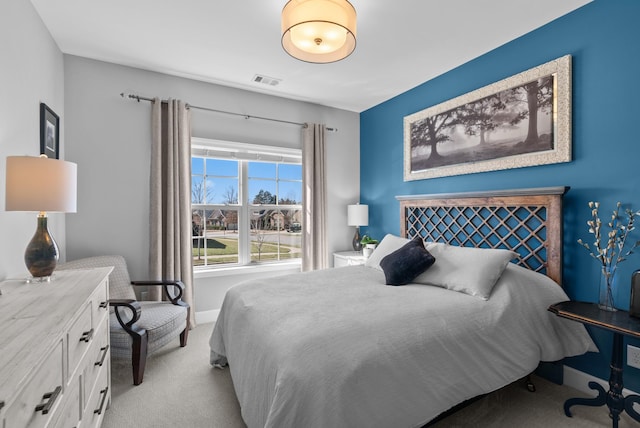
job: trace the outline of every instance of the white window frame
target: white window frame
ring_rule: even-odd
[[[259,161],[279,163],[301,164],[302,156],[301,149],[243,143],[192,137],[191,157],[206,157],[238,161],[238,204],[227,205],[221,204],[192,204],[192,210],[204,210],[212,208],[225,209],[236,206],[238,214],[238,263],[224,263],[199,266],[194,266],[194,271],[199,273],[209,271],[225,270],[233,268],[264,267],[270,265],[301,265],[301,258],[279,260],[264,262],[255,262],[251,260],[251,229],[250,214],[251,210],[260,207],[283,210],[292,209],[302,209],[302,205],[256,205],[248,202],[248,187],[249,183],[248,170],[248,163],[252,161]]]

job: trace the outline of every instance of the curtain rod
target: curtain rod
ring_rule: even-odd
[[[186,106],[189,110],[190,108],[206,111],[243,117],[246,119],[258,119],[267,121],[271,121],[305,127],[307,126],[307,124],[283,120],[264,117],[250,115],[215,109],[204,107],[192,105],[187,103]],[[139,102],[142,101],[154,102],[154,99],[134,94],[130,94],[120,93],[121,97],[126,98],[133,99]],[[337,128],[333,128],[327,127],[326,131],[337,132]],[[167,100],[160,100],[163,102],[167,102]]]

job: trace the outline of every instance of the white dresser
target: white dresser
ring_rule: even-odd
[[[7,281],[0,284],[0,347],[0,427],[5,428],[40,428],[44,427],[67,428],[100,427],[111,396],[110,383],[108,276],[113,268],[100,268],[88,270],[55,271],[52,282],[27,284],[16,281]]]
[[[363,265],[366,261],[366,259],[361,251],[344,251],[342,252],[337,252],[333,253],[334,263],[334,267],[338,267],[354,265]]]

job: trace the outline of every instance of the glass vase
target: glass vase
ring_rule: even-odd
[[[603,270],[601,274],[599,290],[599,305],[600,309],[608,311],[616,311],[614,300],[614,296],[616,293],[616,287],[617,283],[616,278],[615,271],[611,272],[612,271]]]

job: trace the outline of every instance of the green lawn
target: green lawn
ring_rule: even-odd
[[[192,252],[194,259],[194,265],[203,265],[205,255],[209,264],[232,263],[237,262],[238,248],[238,243],[237,239],[216,238],[217,239],[207,239],[207,249],[194,247]],[[260,261],[274,260],[278,260],[278,246],[270,243],[263,243],[261,249]],[[296,258],[300,257],[299,251],[292,252],[290,247],[280,246],[280,259]],[[251,246],[252,260],[258,261],[258,246],[257,242],[252,242]]]

